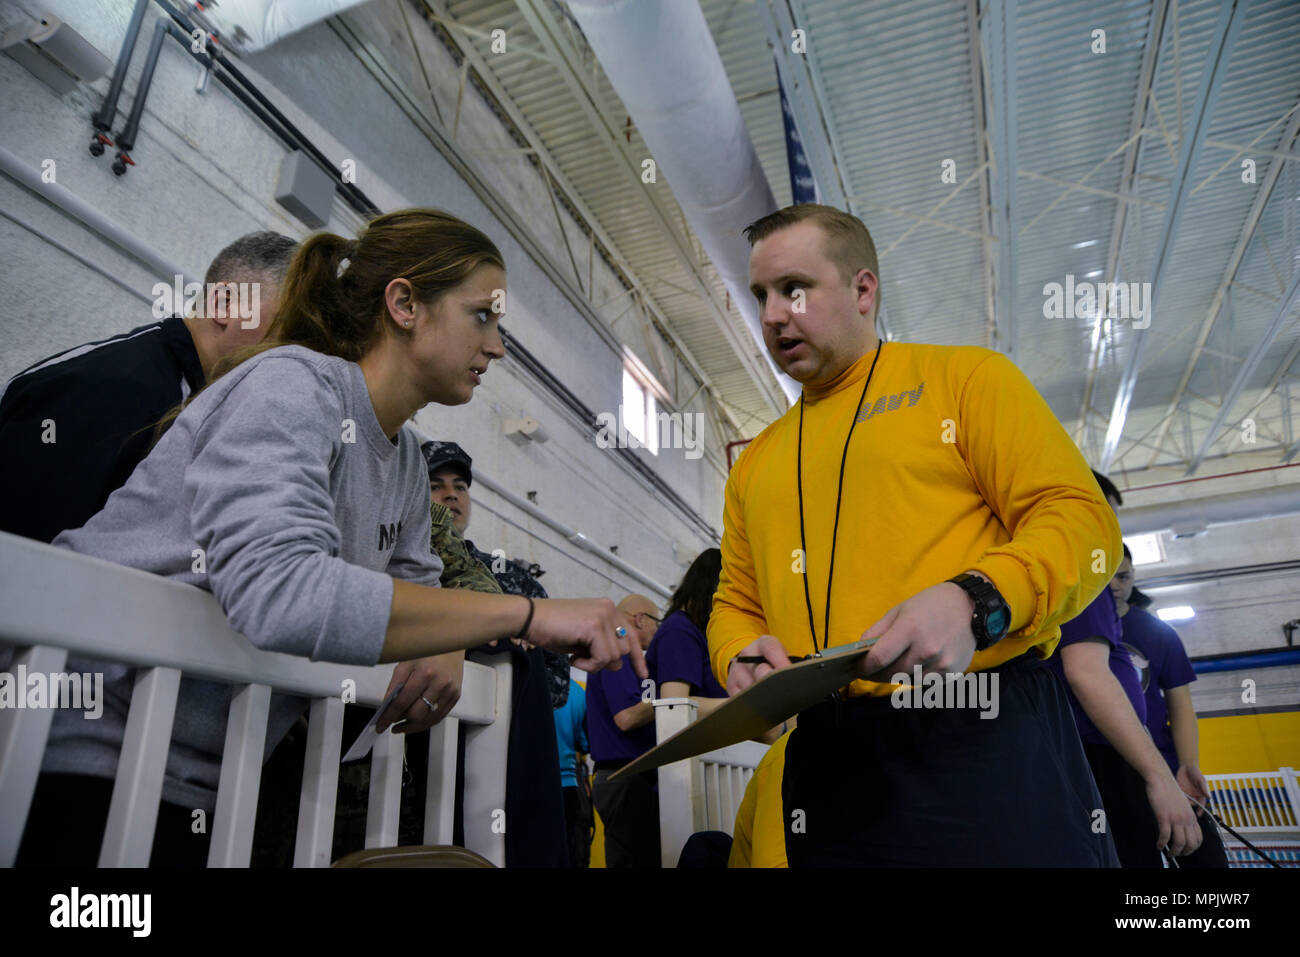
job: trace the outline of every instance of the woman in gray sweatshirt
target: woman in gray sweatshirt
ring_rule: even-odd
[[[526,636],[533,644],[574,655],[577,666],[597,671],[631,652],[639,673],[645,666],[635,642],[621,642],[615,607],[609,600],[540,600],[438,589],[441,561],[431,550],[427,474],[417,440],[401,426],[426,403],[468,403],[491,361],[505,355],[497,327],[505,298],[504,259],[479,230],[439,210],[409,209],[378,216],[354,241],[325,232],[305,240],[290,267],[280,309],[263,343],[235,356],[171,423],[153,451],[85,527],[61,533],[54,544],[211,590],[233,627],[259,647],[325,661],[366,665],[399,661],[390,687],[405,686],[382,724],[406,719],[408,731],[422,730],[441,718],[458,699],[464,649],[504,637]],[[92,722],[73,710],[56,711],[20,859],[66,864],[74,850],[94,864],[122,743],[133,682],[130,667],[69,659],[68,670],[105,672],[103,715]],[[188,835],[194,809],[213,813],[231,694],[229,685],[186,678],[181,687],[164,782],[158,834],[181,827]],[[274,694],[268,724],[268,755],[303,710],[303,700]],[[57,807],[75,796],[80,833]],[[102,793],[102,813],[87,813],[87,797]]]

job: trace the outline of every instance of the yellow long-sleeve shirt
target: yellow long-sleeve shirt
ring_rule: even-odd
[[[990,578],[1011,608],[1008,637],[974,657],[970,671],[992,668],[1033,647],[1044,658],[1054,649],[1062,623],[1077,615],[1106,585],[1123,557],[1119,526],[1080,452],[1037,391],[1008,358],[986,349],[886,342],[854,429],[845,467],[832,596],[829,647],[853,642],[891,608],[920,591],[971,568]],[[721,576],[707,632],[714,673],[724,685],[730,660],[761,634],[775,635],[792,655],[814,651],[801,573],[805,567],[818,638],[822,637],[837,483],[845,438],[875,352],[871,352],[823,388],[805,388],[802,463],[807,555],[801,567],[796,463],[799,405],[763,431],[742,453],[726,482]],[[894,685],[857,680],[849,694],[888,694]]]

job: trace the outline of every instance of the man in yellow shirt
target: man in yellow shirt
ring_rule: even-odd
[[[1121,557],[1120,529],[1086,462],[1039,394],[1010,361],[991,350],[878,341],[875,330],[880,274],[870,234],[855,216],[808,203],[780,210],[749,226],[751,290],[759,302],[766,345],[780,367],[803,385],[802,400],[749,444],[729,475],[725,496],[722,573],[707,633],[713,669],[732,695],[799,657],[869,637],[879,638],[852,685],[838,697],[800,714],[797,727],[774,745],[750,784],[737,822],[732,866],[957,865],[1114,866],[1114,847],[1099,819],[1101,806],[1060,682],[1041,663],[1058,641],[1060,624],[1078,614],[1107,584]]]

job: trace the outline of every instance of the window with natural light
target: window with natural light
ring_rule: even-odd
[[[657,405],[654,397],[629,370],[626,366],[623,371],[623,417],[626,430],[651,452],[658,455],[657,412]]]
[[[1162,562],[1165,560],[1162,543],[1158,533],[1150,533],[1129,537],[1124,540],[1132,553],[1134,567]]]

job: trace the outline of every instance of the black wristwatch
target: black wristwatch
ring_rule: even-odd
[[[989,582],[977,576],[966,573],[962,573],[948,580],[962,588],[970,595],[976,605],[972,618],[971,629],[975,639],[977,651],[982,651],[993,645],[1007,634],[1010,622],[1009,608],[996,588]]]

